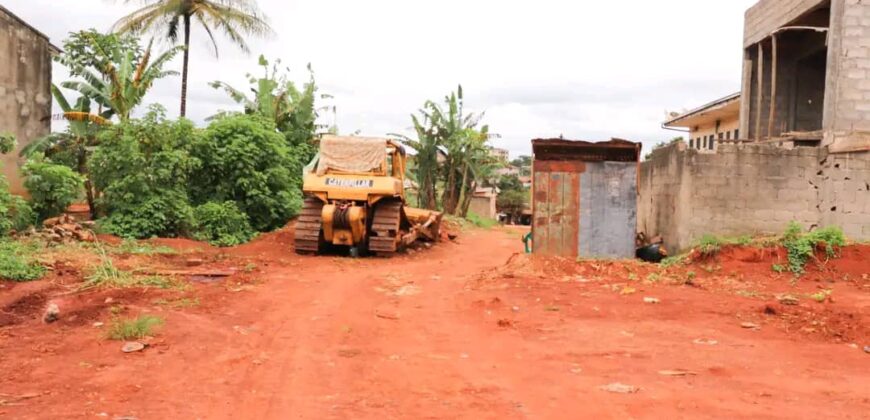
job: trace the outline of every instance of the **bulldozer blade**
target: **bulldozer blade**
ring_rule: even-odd
[[[411,207],[404,207],[404,211],[407,218],[410,223],[412,229],[418,233],[418,238],[424,239],[430,241],[438,241],[440,237],[440,227],[443,216],[443,213],[436,211],[424,209],[420,209]]]

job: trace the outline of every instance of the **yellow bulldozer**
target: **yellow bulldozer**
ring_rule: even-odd
[[[370,253],[390,255],[417,240],[436,241],[440,238],[441,212],[408,207],[405,196],[406,153],[401,144],[389,139],[324,135],[321,139],[319,153],[305,169],[303,176],[303,192],[305,196],[302,210],[295,227],[295,250],[301,253],[319,253],[331,248],[346,247],[352,256]]]

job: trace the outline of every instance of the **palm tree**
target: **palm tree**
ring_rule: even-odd
[[[74,80],[61,83],[62,87],[76,91],[89,98],[108,111],[107,116],[116,115],[121,122],[129,120],[132,110],[141,103],[145,95],[156,80],[167,76],[178,75],[176,71],[164,71],[162,67],[176,55],[183,47],[175,47],[161,54],[152,61],[151,52],[152,46],[150,42],[137,64],[134,51],[115,45],[111,51],[102,51],[106,56],[111,58],[100,71],[99,75],[88,69],[80,71],[83,81]]]
[[[183,118],[186,113],[187,85],[189,65],[189,54],[191,25],[194,20],[199,22],[208,35],[217,55],[218,51],[214,31],[219,30],[228,38],[245,52],[250,52],[243,35],[263,35],[270,34],[272,30],[257,8],[254,0],[123,0],[124,3],[137,3],[148,2],[145,6],[122,18],[113,27],[116,32],[125,32],[140,33],[150,31],[160,32],[165,31],[165,37],[175,44],[178,39],[180,25],[183,25],[183,42],[184,46],[180,114]]]

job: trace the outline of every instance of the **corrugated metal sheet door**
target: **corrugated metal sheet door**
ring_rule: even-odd
[[[578,246],[580,218],[580,174],[583,165],[546,165],[551,162],[540,162],[535,165],[533,188],[534,211],[533,220],[533,252],[537,254],[556,256],[574,257],[578,256]]]

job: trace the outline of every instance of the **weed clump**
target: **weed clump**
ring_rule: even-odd
[[[723,240],[716,236],[709,234],[705,234],[700,240],[698,246],[698,250],[702,256],[707,257],[712,256],[716,254],[720,251],[723,244]]]
[[[113,340],[123,340],[140,339],[152,335],[156,328],[164,324],[164,319],[150,315],[142,315],[134,319],[113,319],[106,333],[106,338]]]
[[[817,247],[824,246],[825,251],[827,258],[832,258],[836,256],[835,248],[845,246],[845,237],[841,229],[837,227],[828,227],[816,230],[808,233],[804,233],[800,225],[796,222],[791,222],[788,226],[782,238],[782,244],[786,248],[788,255],[788,267],[791,272],[798,276],[804,273],[804,268],[807,262],[814,254]]]

